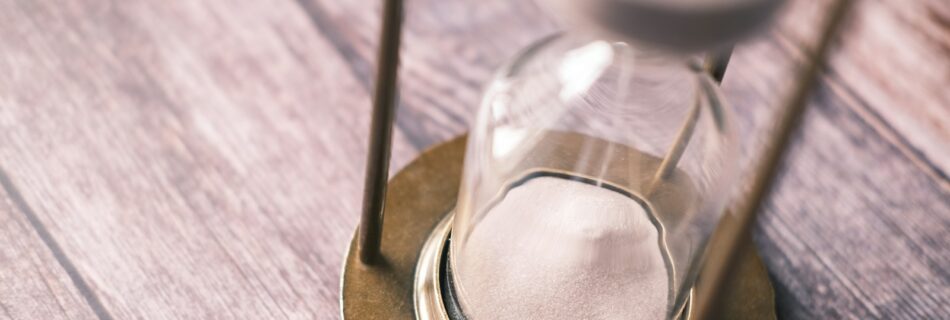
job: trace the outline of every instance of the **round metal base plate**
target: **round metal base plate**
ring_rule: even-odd
[[[382,259],[377,265],[367,266],[359,261],[355,236],[348,250],[342,275],[341,292],[341,311],[344,319],[415,319],[419,316],[431,315],[445,309],[441,303],[441,294],[415,297],[416,276],[417,268],[433,268],[438,272],[438,265],[420,263],[420,254],[433,232],[454,207],[459,186],[466,138],[462,136],[434,147],[426,151],[391,179],[386,199],[381,251]],[[724,303],[717,318],[728,319],[775,319],[774,295],[767,273],[749,240],[749,245],[743,249],[741,262],[734,278],[727,280]],[[701,276],[696,286],[703,286]],[[425,270],[417,270],[423,273],[430,272]],[[416,297],[425,301],[415,301]]]

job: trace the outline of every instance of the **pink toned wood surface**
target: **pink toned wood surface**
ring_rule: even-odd
[[[35,230],[37,222],[18,194],[13,191],[0,193],[4,199],[0,203],[0,270],[0,319],[58,319],[95,318],[94,309],[83,299],[82,292],[88,288],[78,274],[68,265],[59,264],[65,258],[55,242],[48,233]],[[15,190],[4,175],[0,172],[0,182],[6,190]]]
[[[311,319],[338,319],[339,274],[344,252],[358,217],[380,1],[149,1],[73,2],[0,0],[0,182],[0,318],[21,319]],[[778,187],[760,221],[755,238],[777,288],[780,317],[794,319],[835,318],[927,319],[950,315],[950,150],[950,5],[941,0],[918,0],[902,2],[862,1],[812,101],[813,107]],[[401,103],[396,128],[393,168],[401,168],[424,148],[465,131],[477,107],[481,89],[502,62],[539,37],[558,30],[558,24],[530,1],[409,0],[403,46]],[[760,145],[775,107],[802,61],[827,1],[792,1],[775,25],[737,48],[723,87],[734,107],[744,143],[742,165],[747,168]]]
[[[63,261],[41,265],[48,278],[64,278],[61,269],[74,269],[85,284],[81,308],[101,304],[100,311],[85,318],[215,319],[328,318],[338,313],[337,295],[342,256],[357,218],[369,102],[363,88],[328,41],[313,29],[306,14],[293,2],[262,2],[120,1],[99,4],[22,1],[0,3],[0,124],[0,164],[37,219],[36,231],[28,229],[22,235],[44,232],[61,247]],[[2,292],[17,291],[17,295],[4,296],[3,305],[27,307],[32,295],[47,301],[71,299],[36,285],[45,278],[39,272],[3,275]],[[399,166],[414,153],[400,132],[394,142],[401,152],[393,157]],[[43,246],[23,246],[14,249],[43,257],[51,254]],[[26,237],[20,243],[38,243]],[[10,211],[21,218],[26,212]],[[23,267],[4,265],[2,270]]]

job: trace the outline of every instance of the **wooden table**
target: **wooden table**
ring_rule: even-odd
[[[94,1],[0,0],[0,273],[0,319],[202,319],[339,318],[338,292],[343,254],[357,221],[368,130],[369,92],[377,36],[379,1],[286,0],[268,1]],[[933,319],[950,316],[950,2],[940,0],[868,1],[861,2],[822,81],[783,175],[757,227],[756,241],[773,278],[782,318]],[[464,132],[478,105],[480,90],[500,63],[530,42],[558,28],[530,1],[478,0],[410,0],[404,37],[401,102],[394,143],[393,173],[425,148]],[[762,141],[776,102],[788,87],[828,1],[792,1],[775,26],[737,48],[723,86],[739,117],[745,171]]]

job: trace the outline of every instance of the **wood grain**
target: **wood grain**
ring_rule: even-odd
[[[831,64],[825,82],[840,96],[851,96],[845,105],[861,116],[863,120],[871,125],[911,160],[928,172],[945,181],[950,173],[950,154],[947,150],[947,144],[950,139],[950,57],[950,5],[946,1],[919,0],[902,2],[880,1],[860,1],[856,7],[846,41],[839,46],[840,53]],[[811,38],[812,24],[805,22],[814,20],[822,14],[826,3],[813,1],[792,1],[770,38],[790,52],[802,47]],[[950,189],[950,184],[943,182],[944,187]]]
[[[333,318],[338,312],[338,290],[342,256],[358,215],[369,106],[365,89],[350,75],[345,61],[313,28],[301,9],[293,2],[256,2],[126,1],[104,2],[0,1],[0,142],[0,162],[44,226],[108,311],[102,318],[207,319]],[[395,166],[404,165],[415,150],[397,131]],[[16,291],[31,283],[4,283],[0,292]],[[12,296],[3,305],[31,305],[21,296]],[[60,301],[71,298],[55,289]],[[3,238],[18,237],[5,232]]]
[[[49,247],[49,240],[35,231],[29,216],[29,210],[21,200],[16,198],[15,190],[9,191],[11,186],[0,171],[0,182],[3,186],[0,196],[0,250],[0,319],[95,319],[96,316],[71,277]]]
[[[0,317],[16,319],[101,318],[215,319],[338,318],[338,290],[342,256],[357,220],[370,103],[367,97],[377,36],[379,1],[332,1],[328,0],[195,2],[130,0],[102,2],[0,1],[0,167],[35,219],[27,219],[14,202],[0,200],[0,306]],[[950,204],[948,134],[948,5],[940,0],[913,0],[906,5],[881,1],[864,1],[826,75],[782,181],[759,225],[757,241],[775,282],[782,318],[877,318],[900,319],[941,318],[950,312]],[[401,99],[393,157],[394,170],[402,167],[421,149],[465,131],[478,105],[482,87],[500,64],[530,42],[559,28],[530,1],[408,0],[404,40]],[[762,140],[772,109],[802,58],[823,3],[798,0],[790,5],[775,28],[738,47],[723,85],[744,140],[742,163],[747,168]]]
[[[407,1],[401,61],[401,103],[396,124],[415,145],[421,148],[444,141],[465,131],[480,104],[481,90],[501,64],[530,43],[557,30],[555,24],[539,12],[533,1],[458,1],[419,0]],[[361,66],[358,70],[367,70],[374,58],[379,23],[378,16],[381,1],[347,1],[299,0],[317,26],[348,56],[351,63]],[[369,72],[357,71],[357,76],[369,84]]]
[[[760,218],[757,239],[778,291],[780,314],[792,319],[837,318],[856,318],[911,319],[938,318],[950,311],[950,291],[946,290],[950,277],[945,268],[950,262],[950,251],[946,248],[950,227],[950,193],[925,173],[846,105],[848,97],[836,96],[833,89],[823,85],[813,100],[813,108],[804,121],[804,133],[791,151],[781,178],[766,210]],[[802,58],[785,56],[784,62],[771,65],[772,70],[742,62],[753,56],[783,57],[783,48],[768,43],[757,43],[737,51],[730,76],[724,87],[739,114],[740,132],[764,132],[768,124],[755,120],[769,117],[772,112],[761,106],[774,105],[775,96],[755,89],[759,86],[779,86],[789,75],[787,70]],[[747,152],[758,150],[763,139],[748,136]],[[746,157],[743,166],[749,168],[750,159]]]

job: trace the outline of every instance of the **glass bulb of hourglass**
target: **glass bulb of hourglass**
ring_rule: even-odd
[[[455,293],[462,313],[469,319],[659,319],[677,316],[687,302],[698,266],[698,256],[723,211],[728,187],[733,181],[737,159],[735,137],[716,85],[701,69],[695,59],[616,42],[594,39],[579,35],[557,35],[538,42],[501,70],[488,88],[470,136],[449,254]]]

